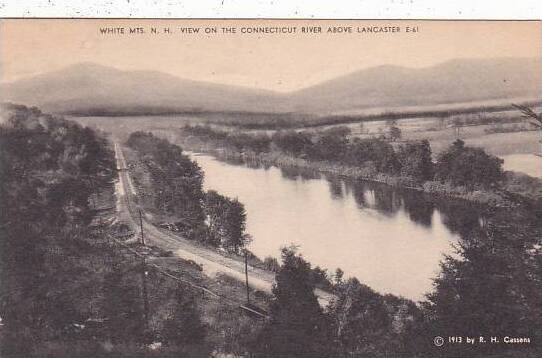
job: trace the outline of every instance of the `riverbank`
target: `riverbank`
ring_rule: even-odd
[[[270,257],[260,258],[245,247],[240,250],[232,251],[223,246],[211,244],[207,239],[205,231],[198,231],[193,236],[182,231],[182,227],[178,227],[179,218],[174,214],[165,212],[164,209],[156,206],[156,192],[163,189],[156,187],[156,183],[152,179],[152,166],[145,165],[140,152],[125,146],[122,151],[117,146],[117,151],[123,159],[118,166],[128,168],[125,179],[126,183],[125,187],[130,189],[123,189],[138,206],[142,213],[142,224],[149,231],[153,232],[155,236],[171,242],[170,238],[185,251],[184,255],[197,263],[199,257],[205,257],[205,268],[215,267],[208,274],[212,276],[215,272],[221,272],[220,265],[233,269],[241,268],[239,272],[243,271],[245,260],[244,252],[246,251],[246,257],[252,281],[264,280],[267,284],[260,285],[255,288],[255,295],[268,295],[271,291],[271,287],[274,277],[279,265],[276,260],[269,262]],[[331,300],[332,283],[329,278],[321,278],[314,282],[321,301],[326,303]],[[128,219],[137,218],[137,212],[132,211]],[[236,273],[229,269],[229,275],[235,277]],[[315,274],[314,279],[319,277]],[[127,164],[122,164],[125,160]]]
[[[432,180],[418,183],[411,178],[377,172],[371,167],[355,167],[327,161],[314,161],[288,155],[278,151],[256,153],[251,151],[240,152],[227,148],[218,148],[199,140],[185,140],[179,138],[184,149],[210,154],[221,160],[239,162],[250,165],[275,166],[282,168],[293,168],[357,180],[361,180],[382,183],[390,186],[412,190],[436,196],[462,200],[481,205],[502,208],[511,208],[516,207],[525,201],[537,202],[542,198],[542,180],[520,173],[507,171],[501,185],[501,189],[489,190],[470,190],[463,186],[455,186],[451,184]]]

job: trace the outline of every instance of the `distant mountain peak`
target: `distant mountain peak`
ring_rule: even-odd
[[[511,98],[524,97],[542,97],[542,58],[516,58],[508,57],[492,59],[456,59],[424,68],[410,68],[386,64],[350,73],[295,92],[284,93],[182,79],[163,72],[144,70],[123,70],[91,62],[81,62],[56,71],[2,85],[0,95],[2,100],[31,105],[37,105],[51,112],[64,113],[131,113],[139,111],[156,113],[192,111],[291,112],[306,112],[324,114],[379,108],[385,110],[400,108],[493,100],[507,101]]]

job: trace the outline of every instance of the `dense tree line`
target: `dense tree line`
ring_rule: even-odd
[[[202,187],[204,174],[197,164],[184,155],[181,148],[170,143],[166,140],[155,137],[151,133],[136,132],[131,134],[126,143],[131,148],[138,152],[141,161],[145,166],[150,174],[152,185],[153,204],[159,210],[164,213],[178,218],[177,224],[183,228],[183,232],[192,239],[201,234],[204,224],[205,216],[203,208],[204,194]]]
[[[204,141],[214,143],[215,146],[230,148],[239,152],[251,152],[258,153],[278,151],[290,156],[316,161],[325,161],[360,168],[369,173],[384,173],[388,175],[405,177],[419,184],[432,180],[451,183],[456,186],[464,186],[471,190],[478,188],[488,189],[495,186],[503,179],[502,160],[486,153],[481,149],[466,146],[460,139],[436,157],[436,162],[433,162],[431,148],[427,140],[398,143],[392,143],[388,140],[380,138],[349,138],[350,131],[349,127],[335,127],[317,132],[279,131],[270,136],[264,134],[254,135],[233,133],[204,126],[186,126],[182,128],[184,135],[197,137]]]
[[[198,240],[210,245],[222,248],[230,252],[239,253],[248,241],[248,237],[245,233],[246,214],[243,204],[238,201],[219,194],[214,191],[204,192],[203,187],[204,173],[198,165],[182,152],[182,148],[150,133],[133,132],[127,140],[127,145],[138,153],[140,160],[145,166],[150,174],[151,182],[151,187],[145,189],[152,192],[154,205],[161,213],[174,218],[176,227],[189,239]]]
[[[0,128],[0,231],[0,349],[2,357],[43,357],[136,356],[144,346],[154,341],[160,341],[178,354],[190,356],[207,356],[208,349],[203,343],[206,330],[193,297],[148,271],[147,287],[152,311],[145,312],[143,299],[142,280],[146,270],[140,261],[123,255],[116,246],[104,237],[101,226],[96,230],[97,220],[96,201],[112,198],[112,182],[116,176],[114,154],[105,138],[90,129],[44,113],[35,108],[8,104],[3,106]],[[105,343],[111,346],[109,352],[103,348]]]

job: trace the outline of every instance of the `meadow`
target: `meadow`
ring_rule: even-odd
[[[390,120],[402,131],[400,141],[428,139],[433,153],[438,154],[457,139],[462,139],[469,145],[480,147],[491,154],[500,156],[514,154],[541,153],[542,149],[540,142],[541,136],[527,122],[518,111],[509,107],[479,107],[471,110],[458,108],[451,110],[439,110],[420,112],[415,116],[412,111],[382,113],[369,116],[353,115],[326,117],[303,114],[281,113],[274,114],[258,113],[195,113],[149,116],[85,117],[70,117],[81,124],[119,134],[137,130],[148,131],[159,129],[164,130],[176,130],[186,125],[207,125],[213,128],[228,131],[245,132],[253,134],[263,133],[271,134],[278,130],[319,131],[339,126],[350,127],[352,137],[368,138],[386,135]],[[542,108],[539,103],[533,109],[539,112]]]

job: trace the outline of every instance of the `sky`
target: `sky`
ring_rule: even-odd
[[[407,67],[426,67],[457,58],[542,57],[542,21],[453,21],[283,20],[121,20],[88,19],[84,20],[58,19],[0,19],[0,82],[9,82],[56,70],[81,62],[91,62],[124,70],[151,70],[169,73],[181,78],[288,92],[313,85],[358,70],[381,65],[395,65]],[[242,28],[255,27],[296,27],[296,33],[268,34],[241,34]],[[358,32],[358,28],[373,27],[400,27],[399,32],[376,33]],[[125,34],[101,34],[100,29],[125,27]],[[352,33],[327,32],[328,28],[351,26]],[[301,33],[301,27],[321,27],[322,33]],[[201,28],[198,34],[182,32],[183,27]],[[130,28],[142,27],[145,34],[128,34]],[[223,33],[222,28],[234,27],[238,33]],[[205,28],[215,28],[217,33],[204,34]],[[150,34],[150,28],[156,28],[159,34]],[[419,31],[406,33],[406,27]],[[162,31],[167,27],[170,33]]]

